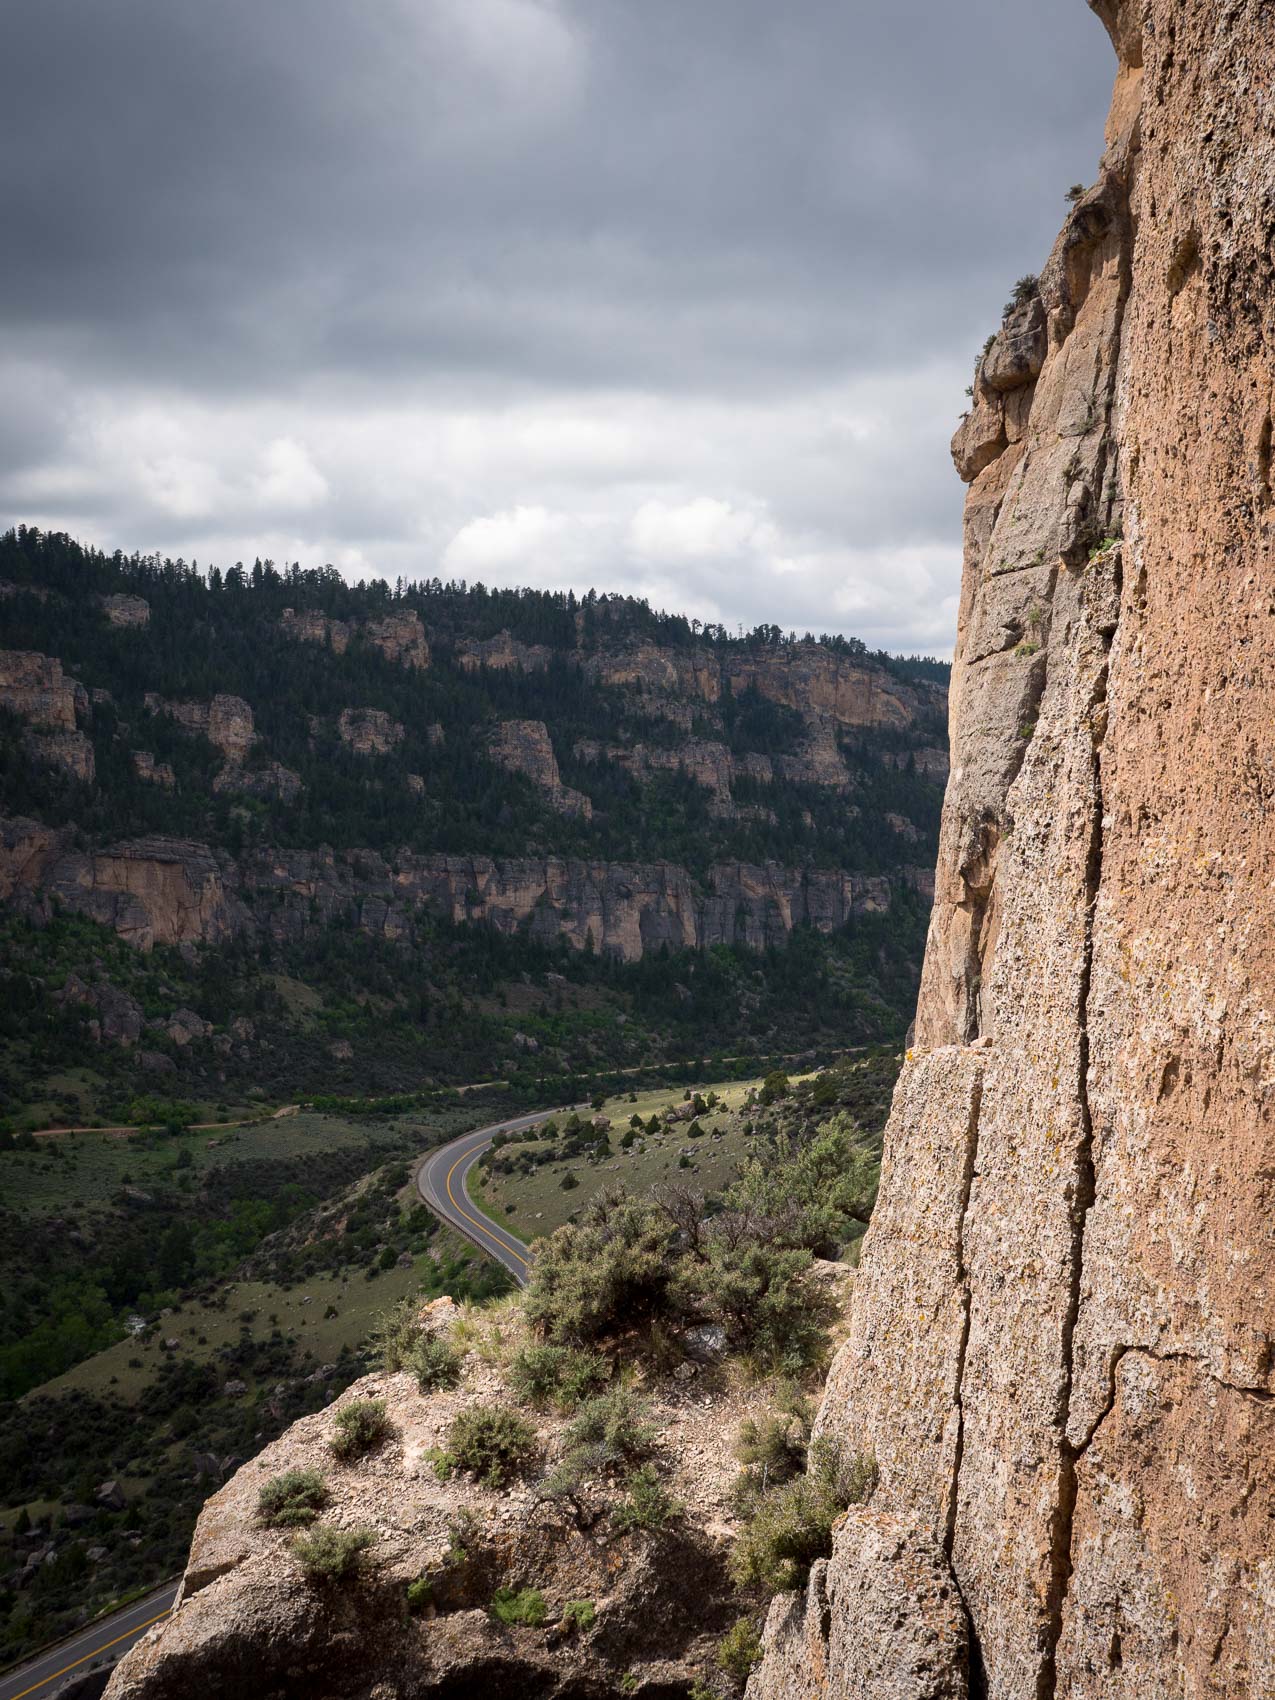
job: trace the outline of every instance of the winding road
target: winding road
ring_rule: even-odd
[[[526,1285],[530,1269],[530,1250],[525,1243],[482,1214],[466,1192],[466,1180],[470,1170],[498,1134],[518,1132],[562,1111],[543,1110],[470,1131],[429,1154],[419,1165],[414,1179],[423,1202],[448,1226],[453,1228],[499,1262],[521,1287]]]
[[[170,1614],[179,1584],[179,1579],[164,1584],[160,1589],[47,1650],[26,1663],[0,1676],[0,1700],[23,1700],[27,1696],[47,1700],[64,1685],[83,1677],[99,1664],[111,1664],[123,1655],[150,1627]]]
[[[468,1197],[465,1177],[498,1134],[520,1131],[558,1112],[541,1110],[471,1131],[428,1154],[419,1164],[414,1178],[422,1201],[443,1221],[501,1264],[520,1286],[527,1284],[530,1268],[530,1248],[481,1213]],[[177,1580],[0,1676],[0,1700],[50,1700],[60,1687],[102,1663],[113,1663],[151,1627],[170,1613],[178,1585]]]

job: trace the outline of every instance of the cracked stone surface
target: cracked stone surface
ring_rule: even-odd
[[[1275,68],[1269,9],[1249,0],[1218,9],[1199,0],[1094,0],[1120,60],[1099,180],[1071,209],[1034,294],[1013,310],[978,366],[973,406],[952,447],[968,494],[965,569],[952,693],[952,764],[914,1049],[897,1087],[881,1188],[846,1334],[819,1415],[820,1431],[876,1453],[881,1475],[872,1511],[924,1523],[950,1560],[969,1634],[951,1633],[947,1658],[993,1700],[1275,1696],[1275,1143],[1275,913],[1275,489],[1271,481],[1275,300],[1269,245],[1275,150],[1264,104]],[[793,1665],[794,1604],[776,1605],[750,1700],[855,1693],[843,1611],[825,1587],[822,1614],[802,1615],[803,1663]]]

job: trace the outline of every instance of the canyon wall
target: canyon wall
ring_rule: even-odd
[[[76,848],[73,835],[27,819],[0,819],[0,902],[45,912],[54,904],[110,926],[135,947],[220,943],[243,936],[295,941],[313,937],[335,921],[350,921],[372,937],[412,941],[420,911],[458,923],[485,923],[508,935],[524,927],[543,944],[563,936],[574,949],[590,947],[632,962],[663,944],[675,949],[741,944],[756,950],[784,944],[795,925],[808,924],[828,934],[856,916],[888,911],[900,886],[931,896],[930,871],[912,866],[891,877],[732,863],[716,864],[701,881],[674,863],[617,863],[564,858],[516,859],[400,853],[389,860],[370,850],[261,850],[236,859],[198,843],[154,836],[87,850]]]
[[[1119,58],[1099,181],[1074,204],[1035,291],[1025,289],[978,366],[974,404],[953,446],[968,495],[964,581],[951,701],[952,762],[916,1036],[891,1112],[882,1185],[849,1323],[818,1420],[821,1434],[875,1455],[881,1473],[871,1512],[897,1535],[866,1560],[861,1514],[850,1514],[805,1598],[776,1601],[750,1697],[986,1694],[998,1700],[1275,1695],[1275,1026],[1275,577],[1272,573],[1275,144],[1269,106],[1275,70],[1271,9],[1259,0],[1093,0]],[[909,1539],[939,1544],[968,1624],[910,1662],[907,1598],[887,1582]],[[891,1685],[870,1687],[884,1635],[901,1649]]]

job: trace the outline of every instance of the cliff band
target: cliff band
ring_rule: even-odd
[[[837,1358],[819,1419],[822,1432],[875,1455],[882,1475],[869,1512],[850,1512],[805,1598],[776,1601],[750,1698],[988,1694],[998,1700],[1275,1695],[1275,1149],[1270,1126],[1275,1097],[1275,605],[1272,428],[1275,15],[1258,0],[1093,0],[1119,58],[1099,181],[1073,205],[1036,289],[1024,290],[979,364],[973,406],[953,445],[967,495],[964,580],[951,700],[952,764],[914,1048],[898,1086],[848,1341]],[[916,1648],[922,1599],[906,1586],[918,1540],[940,1548],[969,1625]]]

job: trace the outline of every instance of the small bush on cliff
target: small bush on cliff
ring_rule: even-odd
[[[681,1516],[681,1506],[667,1491],[653,1466],[646,1463],[633,1472],[628,1479],[626,1497],[612,1511],[612,1525],[620,1534],[635,1530],[658,1531],[671,1526]]]
[[[319,1524],[309,1533],[297,1536],[292,1543],[292,1551],[308,1581],[319,1583],[352,1580],[362,1572],[365,1564],[364,1555],[375,1542],[375,1533],[367,1528],[339,1529],[329,1524]]]
[[[424,1611],[433,1601],[433,1579],[428,1576],[421,1576],[409,1583],[406,1590],[406,1601],[409,1614],[417,1615]]]
[[[760,1587],[771,1594],[803,1587],[814,1561],[830,1555],[833,1523],[849,1506],[868,1500],[878,1480],[875,1462],[868,1454],[847,1454],[831,1443],[817,1441],[811,1448],[809,1471],[762,1495],[731,1556],[731,1570],[737,1582],[746,1587]]]
[[[744,1467],[737,1500],[744,1501],[792,1479],[805,1468],[812,1416],[809,1403],[793,1388],[782,1396],[777,1411],[760,1419],[747,1418],[741,1425],[736,1445],[736,1456]]]
[[[564,1630],[570,1633],[587,1631],[596,1620],[596,1609],[593,1602],[587,1599],[568,1600],[564,1605],[561,1616],[561,1623]]]
[[[426,1393],[455,1386],[460,1380],[463,1363],[462,1354],[446,1340],[438,1336],[426,1336],[418,1341],[405,1365],[415,1374],[419,1389]]]
[[[641,1325],[668,1313],[672,1305],[674,1225],[658,1205],[609,1190],[589,1201],[578,1223],[563,1227],[538,1246],[526,1302],[527,1319],[554,1343],[588,1344],[624,1328]]]
[[[511,1387],[535,1406],[542,1407],[552,1401],[565,1411],[572,1411],[586,1398],[603,1386],[609,1377],[610,1369],[606,1359],[597,1353],[548,1344],[531,1344],[522,1348],[513,1359],[509,1374]]]
[[[397,1372],[409,1366],[409,1361],[421,1337],[420,1312],[420,1301],[408,1296],[382,1315],[373,1332],[371,1344],[382,1368],[389,1372]]]
[[[297,1469],[287,1470],[264,1484],[259,1493],[257,1511],[259,1520],[268,1527],[298,1527],[312,1523],[329,1502],[330,1497],[324,1478],[314,1469]]]
[[[755,1625],[750,1618],[740,1618],[717,1644],[715,1660],[720,1669],[741,1684],[745,1683],[761,1656],[761,1642]]]
[[[634,1463],[650,1455],[655,1443],[655,1432],[645,1420],[646,1408],[626,1387],[617,1386],[588,1400],[566,1433],[569,1447],[586,1447],[602,1467]]]
[[[471,1471],[484,1486],[498,1488],[529,1465],[538,1450],[535,1429],[514,1411],[498,1406],[473,1405],[461,1410],[453,1420],[448,1431],[449,1452],[456,1467]]]
[[[505,1587],[497,1590],[490,1603],[489,1609],[493,1618],[504,1625],[538,1627],[545,1623],[548,1616],[548,1607],[543,1592],[534,1588],[513,1589]]]
[[[329,1444],[336,1457],[347,1462],[365,1454],[384,1442],[393,1432],[384,1400],[356,1400],[340,1410],[336,1419],[336,1427],[329,1440]]]

